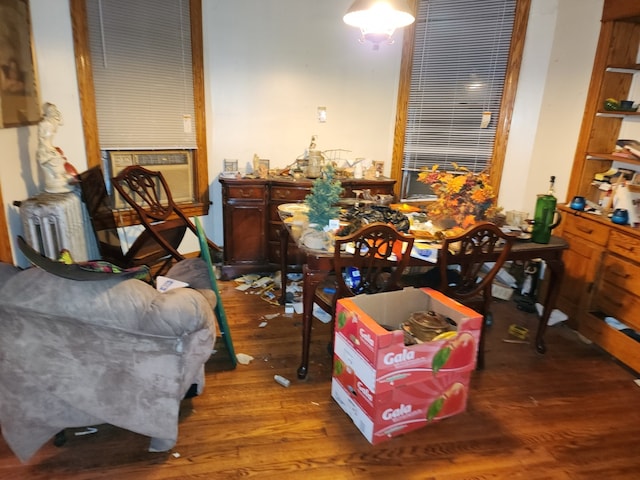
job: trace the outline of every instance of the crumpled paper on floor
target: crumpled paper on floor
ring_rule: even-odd
[[[567,320],[568,316],[563,312],[557,309],[553,309],[550,315],[549,319],[547,323],[549,327]],[[536,307],[538,315],[542,316],[543,311],[544,307],[540,303],[536,303]]]
[[[254,357],[251,356],[243,353],[239,353],[235,355],[238,362],[239,363],[243,365],[248,365],[253,359],[254,361]]]

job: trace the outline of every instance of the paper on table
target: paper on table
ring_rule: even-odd
[[[411,257],[419,259],[432,263],[437,263],[438,257],[438,251],[439,249],[430,245],[418,244],[414,244],[411,253]]]

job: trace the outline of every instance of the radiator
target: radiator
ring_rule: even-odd
[[[98,250],[94,232],[86,208],[79,195],[74,192],[67,193],[43,193],[20,203],[20,213],[25,239],[29,245],[48,258],[57,259],[62,249],[67,249],[76,262],[99,259],[100,255]]]

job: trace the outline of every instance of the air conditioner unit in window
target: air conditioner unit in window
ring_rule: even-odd
[[[153,171],[160,171],[167,182],[173,199],[177,203],[186,203],[194,201],[193,158],[192,152],[188,150],[152,150],[148,151],[109,151],[111,173],[112,178],[129,165],[139,165]],[[114,209],[129,208],[128,204],[122,199],[118,192],[114,190]]]

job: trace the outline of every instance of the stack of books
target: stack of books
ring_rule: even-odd
[[[614,156],[618,156],[622,159],[628,159],[633,160],[640,161],[640,142],[633,140],[623,139],[619,139],[616,143],[616,151],[612,152]]]

